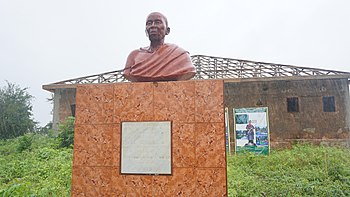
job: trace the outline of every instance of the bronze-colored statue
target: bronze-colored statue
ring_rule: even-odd
[[[194,76],[196,71],[189,56],[188,52],[173,44],[164,43],[165,37],[170,33],[170,29],[168,26],[168,22],[166,18],[162,13],[154,12],[149,14],[146,21],[146,33],[150,41],[150,46],[134,50],[129,54],[124,71],[125,78],[133,82],[144,81],[165,81],[188,80]]]

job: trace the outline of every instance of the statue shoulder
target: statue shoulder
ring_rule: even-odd
[[[136,49],[130,52],[127,58],[129,60],[127,61],[134,60],[136,57],[137,56],[141,53],[144,53],[143,49],[141,48],[137,49]]]
[[[165,43],[164,45],[169,48],[178,49],[184,50],[182,48],[175,44],[171,43]]]
[[[133,56],[141,52],[141,47],[140,49],[136,49],[132,51],[129,53],[129,57],[132,56]]]
[[[135,60],[136,56],[140,53],[140,49],[136,49],[136,50],[131,51],[128,56],[127,59],[126,66],[125,66],[126,68],[131,67],[134,63],[135,65]]]
[[[189,54],[190,53],[186,50],[182,48],[175,44],[169,43],[168,43],[163,44],[167,46],[166,47],[170,49],[178,52],[179,53],[185,53]]]
[[[164,43],[164,46],[172,48],[179,48],[179,46],[175,44],[171,43]]]

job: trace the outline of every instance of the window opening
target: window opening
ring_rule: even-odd
[[[291,98],[287,98],[287,111],[290,112],[299,112],[299,104],[298,97],[293,97]]]
[[[324,96],[323,99],[323,111],[326,112],[335,112],[335,101],[334,96]]]
[[[71,106],[70,104],[71,110],[71,114],[74,118],[75,116],[76,108],[76,104],[72,104]]]

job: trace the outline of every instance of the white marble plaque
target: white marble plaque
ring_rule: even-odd
[[[171,174],[171,121],[158,121],[156,122],[122,122],[121,133],[121,173],[130,174]]]

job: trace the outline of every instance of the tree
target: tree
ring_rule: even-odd
[[[17,85],[6,81],[7,82],[7,86],[0,88],[0,139],[5,139],[17,137],[29,132],[33,131],[36,123],[32,118],[32,107],[31,100],[34,98],[27,92],[27,88],[21,88]]]

